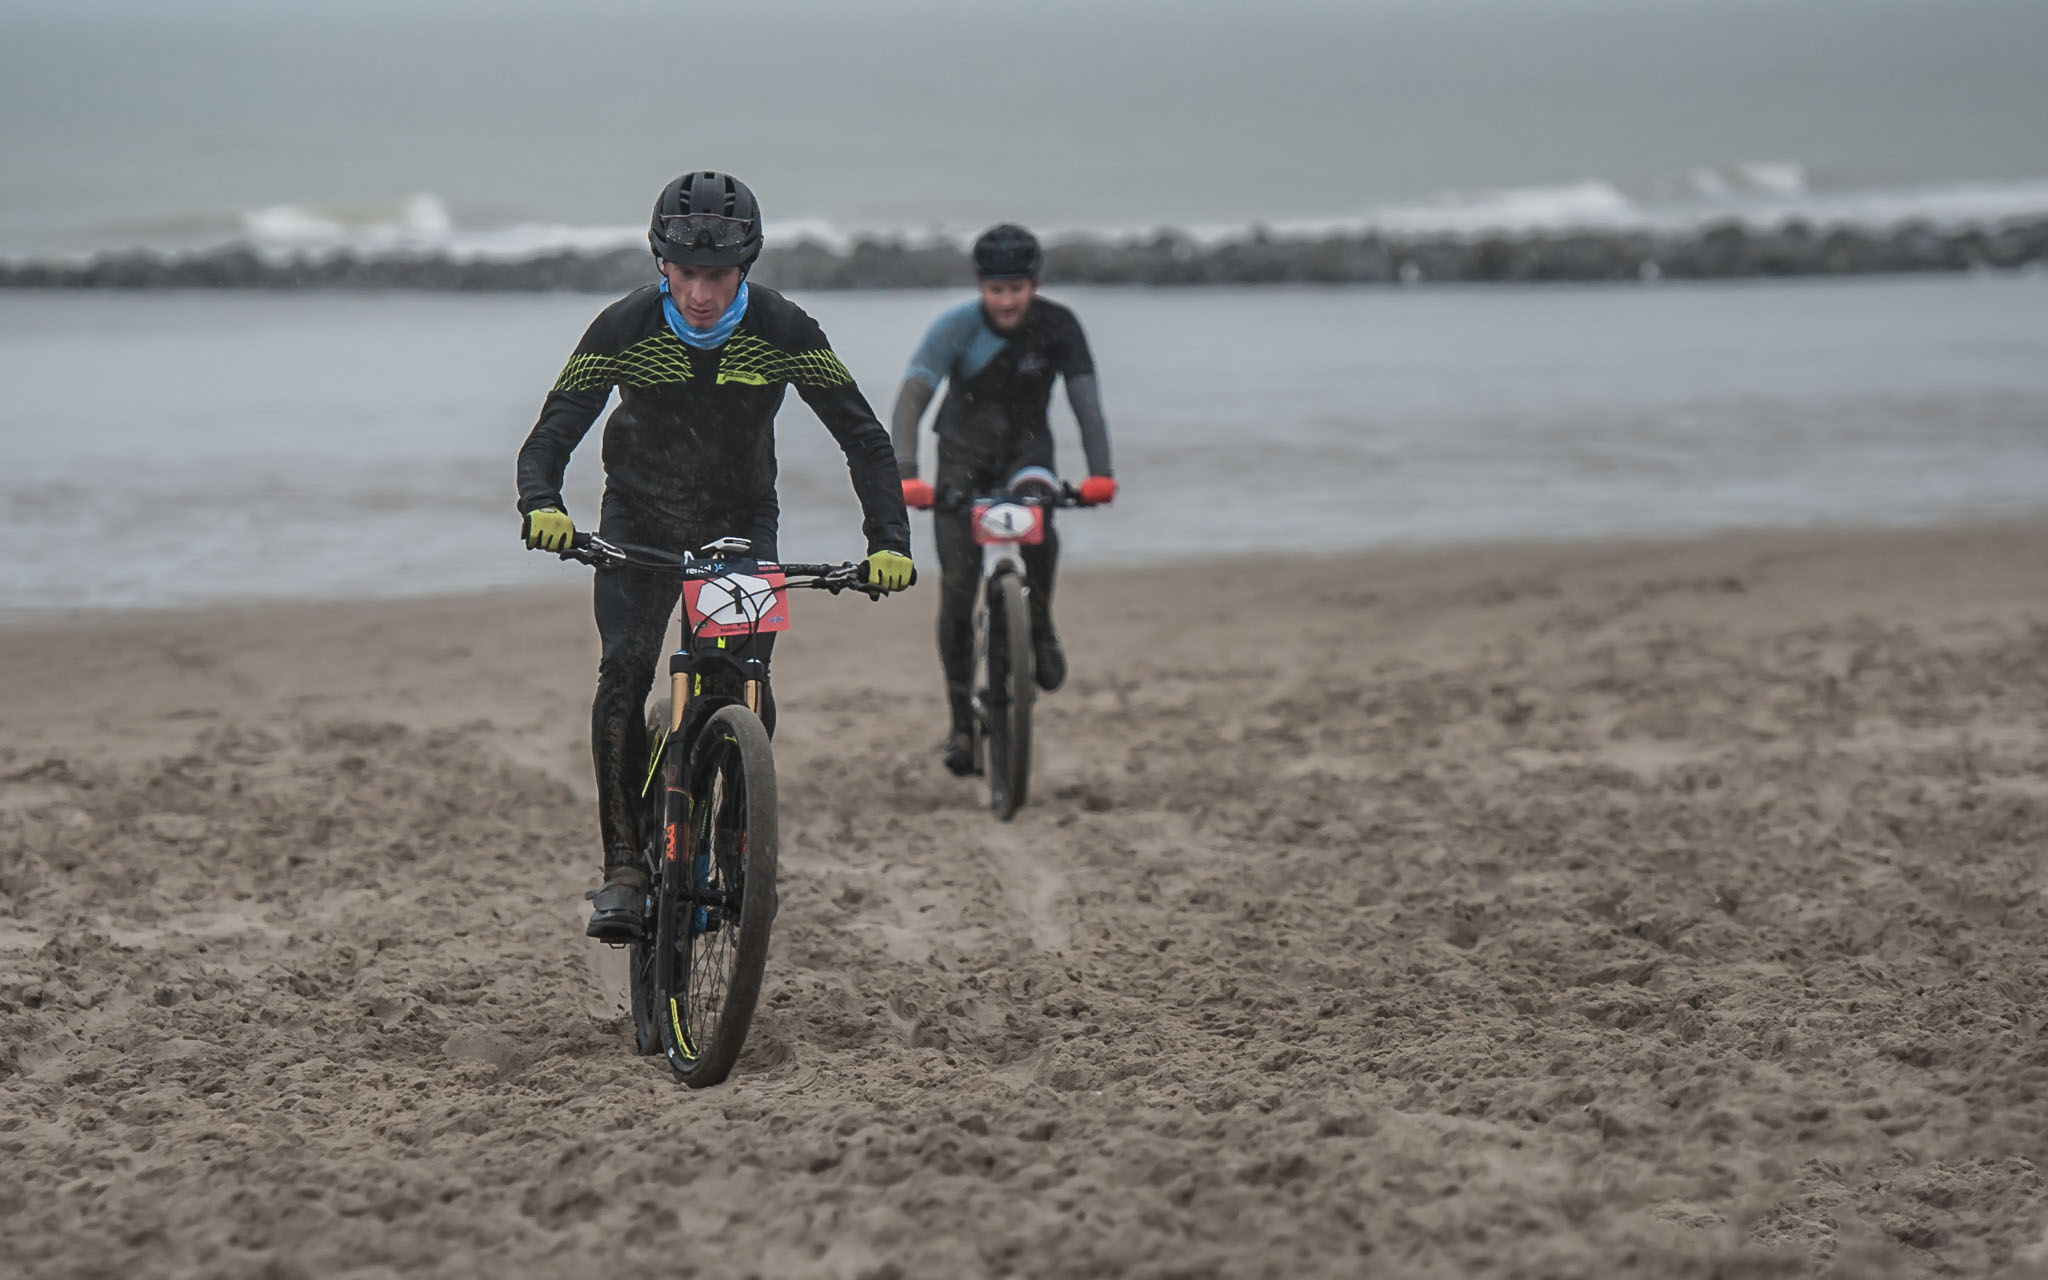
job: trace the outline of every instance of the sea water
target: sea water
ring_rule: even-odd
[[[1726,528],[1921,523],[2029,512],[2048,504],[2048,275],[1671,286],[1054,291],[1082,317],[1098,362],[1123,493],[1112,508],[1070,513],[1063,525],[1072,562],[1101,564],[1420,543],[1687,534]],[[0,561],[0,609],[173,604],[239,598],[386,596],[554,582],[585,572],[519,546],[513,459],[563,361],[607,298],[575,295],[50,294],[0,292],[0,523],[11,543]],[[820,561],[864,552],[842,455],[794,394],[778,420],[784,555]],[[885,422],[908,355],[931,318],[966,293],[900,292],[802,295]],[[566,488],[572,514],[590,522],[602,484],[598,425],[574,458]],[[1079,441],[1057,393],[1054,416],[1064,471],[1081,472]],[[929,526],[919,517],[916,551],[930,559]]]

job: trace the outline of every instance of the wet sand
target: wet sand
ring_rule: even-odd
[[[13,620],[0,646],[0,1276],[669,1275],[722,1276],[1599,1276],[2048,1274],[2048,1054],[2042,857],[2048,852],[2048,522],[1918,532],[1755,534],[1692,542],[1414,551],[1253,566],[1071,574],[1060,604],[1076,676],[1042,706],[1035,804],[1007,827],[941,770],[931,590],[881,605],[803,596],[779,658],[783,900],[760,1016],[732,1084],[691,1094],[630,1050],[617,956],[579,936],[595,852],[585,739],[596,650],[584,591]]]

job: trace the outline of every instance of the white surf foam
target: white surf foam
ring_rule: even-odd
[[[1911,222],[1924,222],[1949,231],[2048,217],[2048,180],[1966,183],[1882,190],[1814,190],[1800,165],[1771,161],[1692,171],[1654,195],[1638,198],[1605,181],[1446,194],[1430,200],[1373,210],[1352,223],[1357,229],[1409,235],[1533,234],[1572,231],[1693,231],[1728,220],[1759,230],[1773,229],[1795,220],[1818,226],[1843,226],[1881,233]]]
[[[1797,220],[1822,227],[1847,226],[1879,234],[1913,221],[1950,231],[2048,218],[2048,178],[1888,189],[1818,189],[1799,163],[1764,161],[1688,170],[1635,195],[1606,180],[1454,192],[1329,217],[1171,225],[1041,225],[1037,230],[1050,240],[1084,237],[1114,241],[1171,233],[1207,246],[1263,233],[1288,238],[1376,232],[1399,237],[1515,235],[1646,231],[1684,233],[1729,220],[1763,231]],[[194,245],[191,218],[181,219],[163,247],[247,247],[271,259],[351,253],[366,256],[435,256],[457,260],[518,261],[565,253],[598,253],[643,247],[645,230],[635,224],[587,225],[541,223],[465,226],[438,195],[422,193],[393,200],[349,206],[278,204],[236,214],[227,239]],[[863,237],[966,248],[981,226],[852,224],[815,216],[769,220],[765,232],[773,245],[809,242],[841,253]]]

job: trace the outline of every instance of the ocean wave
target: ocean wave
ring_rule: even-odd
[[[255,242],[294,246],[349,244],[356,247],[427,243],[446,239],[456,233],[456,221],[440,197],[421,193],[393,203],[334,208],[287,204],[266,207],[237,215],[244,233]]]
[[[1617,187],[1601,180],[1562,185],[1446,194],[1427,201],[1381,208],[1346,229],[1397,234],[1448,235],[1549,232],[1591,228],[1608,229],[1639,226],[1645,220],[1641,207]]]
[[[2048,217],[2048,179],[1875,189],[1817,188],[1802,165],[1788,161],[1754,161],[1683,171],[1634,194],[1607,180],[1449,192],[1339,215],[1249,223],[1123,224],[1051,224],[1038,228],[1050,240],[1122,240],[1169,232],[1202,244],[1219,244],[1257,233],[1291,237],[1344,235],[1471,236],[1630,231],[1682,232],[1730,222],[1761,231],[1792,222],[1883,232],[1912,221],[1951,231]],[[240,246],[267,257],[330,253],[431,255],[458,260],[507,261],[564,253],[598,253],[644,246],[644,228],[635,224],[579,225],[539,222],[479,226],[462,224],[440,195],[420,193],[389,201],[342,206],[278,204],[223,217],[185,216],[165,224],[160,238],[141,230],[136,248],[221,250]],[[767,220],[768,242],[784,246],[806,243],[843,253],[864,241],[966,247],[981,227],[884,223],[846,223],[814,216]],[[200,226],[217,233],[194,238]]]
[[[1443,194],[1339,217],[1168,227],[1040,226],[1049,247],[1049,274],[1070,282],[1133,283],[1592,279],[1832,274],[2022,266],[2047,259],[2048,179],[1870,190],[1821,188],[1797,163],[1756,162],[1684,172],[1639,195],[1604,180]],[[517,224],[467,227],[433,194],[345,207],[276,204],[236,216],[233,233],[196,246],[0,264],[0,286],[92,285],[512,289],[609,289],[649,275],[644,228],[636,225]],[[857,226],[800,218],[768,221],[763,278],[802,287],[906,287],[957,283],[976,227]]]
[[[1343,229],[1356,232],[1466,236],[1593,231],[1688,232],[1730,223],[1759,231],[1777,230],[1790,222],[1884,233],[1908,223],[1923,223],[1943,231],[1987,228],[2048,217],[2048,180],[1966,183],[1891,189],[1825,190],[1812,188],[1802,167],[1791,163],[1754,163],[1719,169],[1699,169],[1663,183],[1651,195],[1636,197],[1605,181],[1445,194],[1430,200],[1386,207],[1348,221]]]
[[[632,245],[646,234],[631,227],[528,223],[486,227],[461,227],[443,198],[427,192],[390,202],[336,207],[285,203],[237,214],[238,235],[210,248],[246,247],[267,257],[330,253],[443,255],[461,258],[505,261],[564,252],[603,252]]]
[[[1789,161],[1753,161],[1725,167],[1704,167],[1688,170],[1683,176],[1683,191],[1691,196],[1712,199],[1721,199],[1747,191],[1782,197],[1793,197],[1806,193],[1810,184],[1805,166]],[[1668,191],[1669,183],[1659,185]]]

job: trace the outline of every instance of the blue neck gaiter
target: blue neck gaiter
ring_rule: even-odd
[[[749,293],[747,282],[743,279],[733,301],[711,328],[701,330],[690,327],[672,297],[667,279],[663,277],[659,286],[664,314],[669,326],[679,341],[692,348],[706,350],[722,346],[735,330],[747,308]]]

